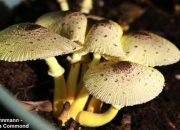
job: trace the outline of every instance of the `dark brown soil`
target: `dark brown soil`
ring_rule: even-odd
[[[177,0],[125,0],[120,1],[116,0],[110,0],[105,2],[105,0],[99,0],[94,2],[94,8],[91,13],[113,19],[123,25],[130,25],[130,30],[148,30],[159,34],[173,42],[180,49],[180,10],[174,8],[179,4]],[[112,122],[104,126],[95,129],[110,130],[118,130],[121,124],[121,120],[123,115],[128,113],[132,117],[131,126],[131,130],[180,130],[180,63],[176,63],[176,64],[158,68],[164,75],[166,79],[166,85],[163,92],[155,99],[147,103],[141,105],[130,107],[123,108]],[[9,63],[0,61],[0,83],[7,87],[8,90],[16,97],[20,100],[33,101],[48,100],[52,100],[53,88],[53,79],[47,75],[47,68],[46,64],[42,61],[38,61],[15,63]],[[47,0],[43,1],[25,2],[18,6],[12,11],[8,10],[1,2],[0,5],[4,8],[0,8],[0,12],[4,11],[0,20],[0,30],[12,24],[25,21],[29,21],[33,22],[38,17],[42,14],[49,11],[54,11],[59,9],[57,4],[55,0]],[[38,114],[50,121],[53,125],[58,126],[53,117],[52,113],[44,112],[39,111]],[[72,10],[78,10],[80,0],[75,0],[74,2],[70,1],[71,3]],[[65,68],[69,68],[68,67],[65,62],[62,62],[62,64]],[[90,130],[96,128],[81,128],[84,130]],[[0,115],[4,115],[5,110],[1,110]],[[59,61],[61,61],[62,57],[58,57]],[[121,5],[126,4],[126,8]],[[139,14],[139,9],[142,11]],[[133,7],[134,11],[131,11]]]

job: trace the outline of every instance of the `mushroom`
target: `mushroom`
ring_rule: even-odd
[[[141,31],[139,32],[135,32],[126,34],[122,36],[121,42],[124,50],[127,55],[127,59],[126,60],[134,62],[148,66],[159,66],[172,64],[178,62],[180,59],[180,52],[179,50],[174,44],[167,40],[155,34],[145,31]]]
[[[98,60],[101,58],[101,55],[106,56],[116,57],[119,58],[123,58],[125,57],[125,53],[124,53],[121,45],[120,40],[121,37],[123,32],[122,31],[121,27],[116,23],[112,21],[108,20],[102,20],[95,24],[93,25],[88,33],[86,37],[85,44],[83,49],[87,51],[87,52],[91,52],[95,54],[95,56],[94,60]],[[96,62],[98,61],[94,61]]]
[[[121,46],[120,39],[122,35],[122,31],[120,26],[116,23],[112,21],[106,21],[102,20],[92,26],[88,33],[86,37],[84,46],[83,50],[87,51],[85,52],[90,52],[94,53],[94,56],[92,62],[90,63],[90,67],[94,67],[97,63],[98,64],[101,58],[101,54],[103,56],[109,56],[119,58],[124,58],[125,55]],[[83,87],[81,91],[78,95],[76,99],[72,104],[69,112],[69,116],[75,119],[77,114],[83,109],[89,96],[89,95]]]
[[[95,67],[88,70],[84,76],[84,85],[90,94],[91,94],[97,98],[104,102],[113,105],[104,113],[95,113],[84,111],[79,112],[76,118],[77,121],[82,125],[91,127],[95,127],[103,125],[109,122],[115,117],[117,113],[122,107],[127,106],[132,106],[137,104],[141,104],[149,101],[156,97],[162,91],[164,84],[164,78],[162,74],[157,70],[153,68],[144,66],[139,64],[126,61],[122,61],[120,62],[107,62],[101,63]]]
[[[65,37],[82,45],[83,44],[84,44],[85,35],[87,26],[87,19],[85,15],[80,12],[64,12],[56,11],[58,12],[53,12],[45,14],[41,16],[37,19],[36,24],[38,24],[47,28]]]
[[[84,43],[85,36],[87,25],[87,19],[85,15],[79,12],[63,12],[58,11],[58,12],[47,13],[47,14],[41,16],[36,22],[38,24],[48,28],[49,29],[71,40],[72,41],[76,42],[81,45],[85,44]],[[77,82],[79,73],[80,65],[80,63],[75,63],[77,64],[72,64],[68,75],[67,82],[67,91],[68,95],[67,99],[70,103],[71,104],[75,98]],[[73,59],[71,60],[76,60],[77,58],[80,62],[81,58],[78,53],[80,52],[75,52],[72,54]]]
[[[0,32],[0,60],[9,61],[9,62],[24,61],[31,60],[44,59],[49,67],[49,69],[48,74],[53,77],[54,77],[55,85],[54,100],[53,105],[54,112],[57,114],[59,111],[67,95],[66,96],[66,91],[64,77],[63,75],[64,71],[63,67],[60,66],[54,56],[62,55],[70,53],[82,48],[77,44],[69,40],[68,39],[50,31],[48,29],[36,24],[30,23],[23,23],[19,24],[13,25],[7,28]]]

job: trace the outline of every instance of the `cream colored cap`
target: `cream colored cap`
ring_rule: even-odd
[[[91,94],[102,101],[113,105],[132,106],[132,105],[141,104],[151,100],[157,96],[162,91],[164,84],[164,78],[162,74],[157,70],[153,68],[144,66],[139,64],[133,63],[126,61],[122,61],[120,62],[107,62],[101,63],[95,67],[88,70],[84,76],[84,84],[87,89],[89,92]]]
[[[79,42],[80,44],[84,44],[85,35],[87,26],[87,19],[85,15],[79,12],[67,12],[63,13],[59,11],[58,12],[54,12],[46,14],[40,17],[36,22],[38,24],[48,28],[49,29],[69,39],[73,41]]]
[[[56,12],[52,12],[44,14],[41,16],[36,20],[36,24],[40,25],[47,28],[52,31],[55,32],[59,32],[57,31],[61,30],[62,26],[62,21],[64,14],[63,12],[57,11]]]
[[[123,48],[127,55],[127,59],[126,60],[134,62],[148,66],[159,66],[172,64],[178,62],[180,59],[180,52],[178,48],[173,44],[169,41],[155,34],[149,32],[143,31],[139,32],[136,32],[127,34],[122,37],[121,41]]]
[[[85,50],[96,53],[103,54],[109,56],[117,57],[121,57],[121,58],[125,56],[125,55],[121,46],[120,39],[122,35],[122,30],[118,24],[112,21],[102,21],[92,26],[86,37],[85,44]]]
[[[19,24],[13,25],[7,28],[0,32],[0,60],[11,61],[9,62],[22,61],[31,60],[42,59],[50,57],[55,56],[66,54],[73,52],[82,48],[76,43],[71,41],[66,38],[59,35],[50,31],[42,26],[31,23],[23,23]]]

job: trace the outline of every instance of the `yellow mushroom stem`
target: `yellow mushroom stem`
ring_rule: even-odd
[[[77,89],[78,83],[77,85],[79,74],[81,64],[78,62],[79,63],[75,63],[71,65],[71,67],[67,80],[67,87],[68,91],[67,94],[68,98],[67,96],[67,101],[70,102],[71,105],[74,100],[76,96],[78,90]],[[88,57],[86,56],[81,56],[81,53],[75,52],[77,53],[73,53],[73,55],[71,59],[72,61],[76,61],[77,58],[79,62],[80,61],[82,60],[82,59],[86,61],[87,59],[88,61]]]
[[[81,6],[81,12],[84,13],[88,14],[92,8],[93,6],[93,1],[91,0],[83,0]]]
[[[90,56],[88,55],[89,54],[85,55],[81,58],[85,60],[82,61],[86,61],[81,64],[81,69],[79,81],[77,87],[76,96],[78,94],[80,90],[83,86],[83,78],[85,73],[88,69],[88,67],[89,69],[88,64],[90,60]]]
[[[63,74],[64,74],[64,71],[63,67],[60,66],[55,57],[50,57],[45,59],[46,62],[49,67],[49,69],[48,74],[54,78],[54,82],[55,86],[54,90],[54,94],[53,109],[55,116],[59,115],[60,112],[63,106],[63,105],[66,101],[65,98],[66,100],[67,93],[65,81]]]
[[[72,57],[68,56],[67,58],[71,63],[72,64],[71,67],[67,80],[67,92],[68,90],[67,95],[68,93],[67,101],[70,102],[71,105],[74,100],[76,95],[77,87],[77,83],[79,75],[80,65],[82,64],[76,62],[80,62],[82,60],[82,56],[86,53],[82,52],[76,52],[74,53],[73,53]]]
[[[82,65],[78,62],[79,63],[72,64],[70,70],[69,75],[68,73],[67,84],[67,92],[68,90],[67,95],[68,95],[67,99],[70,104],[72,104],[73,100],[74,101],[76,94],[77,87],[77,83],[79,75],[80,65]]]
[[[78,113],[83,110],[85,106],[89,96],[89,94],[84,86],[83,86],[80,91],[80,92],[77,96],[77,97],[73,103],[72,103],[69,113],[69,118],[71,118],[75,119]],[[98,61],[100,61],[101,56],[98,54],[94,54],[94,57],[91,63],[89,64],[93,63],[91,64],[94,65],[98,63]]]
[[[83,86],[81,90],[76,98],[76,99],[72,104],[69,111],[69,120],[71,118],[76,119],[77,114],[84,109],[85,106],[89,96],[89,94],[84,86]]]
[[[98,127],[106,124],[112,120],[117,114],[118,112],[123,106],[111,106],[106,112],[102,113],[94,113],[86,111],[82,111],[78,113],[80,114],[77,115],[76,121],[78,121],[81,125],[89,127]]]
[[[100,62],[101,56],[100,54],[96,53],[93,54],[93,59],[89,65],[89,67],[91,67],[95,66]]]
[[[82,56],[88,53],[83,51],[79,51],[74,53],[73,53],[72,57],[70,56],[67,57],[67,60],[70,61],[71,64],[76,63],[82,60]]]
[[[56,77],[54,77],[55,88],[54,89],[53,105],[53,109],[55,116],[58,116],[60,112],[62,109],[63,105],[67,100],[66,101],[67,97],[67,90],[64,77],[62,74],[62,76]]]
[[[67,101],[70,102],[71,105],[74,100],[76,95],[77,89],[77,83],[79,75],[80,67],[81,64],[79,63],[82,59],[82,57],[83,53],[79,52],[74,52],[76,53],[73,53],[72,57],[69,57],[68,55],[67,59],[72,63],[71,67],[67,80],[67,89],[68,93],[67,91],[68,98],[67,96]]]
[[[57,0],[59,4],[62,11],[66,11],[69,10],[69,6],[67,0]]]
[[[87,111],[91,112],[100,113],[101,112],[101,108],[103,104],[103,102],[102,102],[98,99],[97,99],[94,97],[93,96],[90,100],[90,101],[87,107]]]
[[[49,68],[48,74],[53,77],[57,77],[63,75],[64,73],[64,68],[62,67],[61,66],[57,61],[55,57],[48,57],[50,58],[46,58],[45,61]]]

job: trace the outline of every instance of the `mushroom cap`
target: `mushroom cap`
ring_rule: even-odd
[[[107,21],[107,20],[105,21],[101,21],[96,24],[93,25],[89,31],[86,37],[85,44],[84,48],[89,52],[92,52],[102,54],[109,56],[117,57],[121,57],[121,58],[125,56],[125,54],[121,46],[120,39],[122,35],[122,30],[120,26],[116,23],[112,21]]]
[[[42,26],[46,27],[51,30],[73,41],[76,41],[83,45],[84,42],[87,25],[87,19],[85,15],[80,12],[67,12],[63,13],[59,11],[57,12],[52,12],[41,16],[36,22],[38,24]]]
[[[157,96],[162,91],[164,84],[164,78],[162,74],[157,70],[153,68],[130,62],[126,61],[122,61],[120,62],[107,62],[101,63],[95,67],[91,68],[85,73],[84,78],[84,84],[90,94],[91,94],[102,101],[113,105],[131,106],[134,105],[144,103],[151,100]]]
[[[11,62],[20,61],[43,59],[50,57],[55,56],[66,54],[73,52],[81,48],[77,43],[70,41],[70,40],[55,33],[50,31],[42,26],[31,23],[23,23],[19,24],[13,25],[7,28],[0,32],[0,60],[3,60]]]
[[[57,31],[61,30],[62,26],[62,20],[64,15],[63,12],[57,11],[56,12],[52,12],[44,14],[41,16],[36,20],[36,24],[40,25],[44,27],[45,27],[54,32],[59,32]]]
[[[143,31],[139,31],[141,32],[135,32],[124,35],[123,35],[121,40],[122,44],[124,50],[127,55],[126,60],[134,62],[148,66],[159,66],[172,64],[178,62],[180,59],[180,52],[178,48],[173,44],[169,41],[155,34],[149,32]]]

